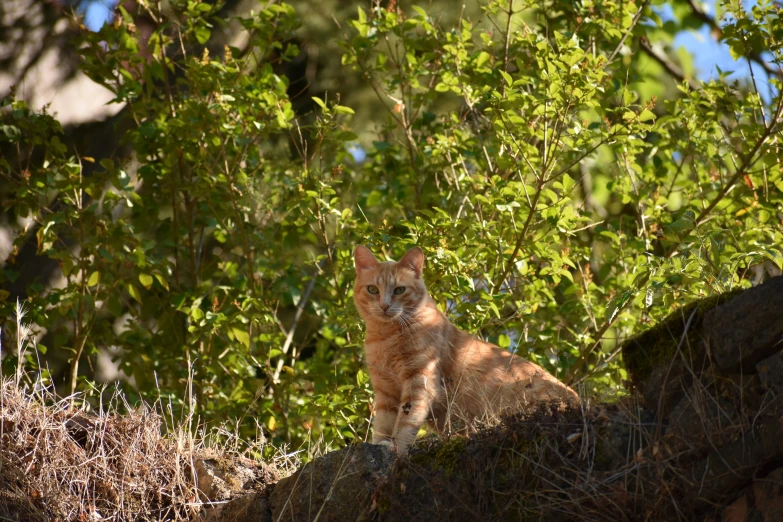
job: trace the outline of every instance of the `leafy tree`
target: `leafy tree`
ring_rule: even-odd
[[[2,118],[4,205],[21,246],[35,233],[38,254],[55,260],[63,277],[53,284],[31,281],[26,293],[34,324],[47,331],[39,370],[65,391],[89,390],[97,353],[112,350],[138,396],[164,399],[181,415],[191,413],[208,426],[234,420],[242,437],[255,433],[254,418],[275,443],[300,443],[315,436],[331,444],[366,437],[371,393],[362,364],[362,324],[352,304],[352,247],[360,242],[393,259],[415,243],[427,253],[426,278],[434,298],[457,324],[542,365],[589,393],[619,393],[625,377],[618,344],[691,299],[749,285],[748,268],[767,260],[781,267],[783,180],[779,152],[783,105],[780,94],[781,26],[779,6],[763,2],[747,12],[740,2],[726,2],[719,35],[736,56],[765,63],[771,95],[763,98],[754,86],[729,83],[724,76],[703,84],[687,76],[687,61],[678,65],[661,50],[679,28],[712,20],[688,2],[674,3],[676,22],[663,22],[652,2],[540,2],[491,0],[445,16],[392,2],[361,10],[340,29],[341,66],[326,74],[375,95],[370,114],[349,107],[358,94],[329,88],[302,104],[282,70],[300,55],[297,11],[283,3],[228,18],[225,7],[193,0],[172,2],[169,10],[142,12],[157,23],[143,38],[134,22],[140,15],[120,6],[116,22],[97,33],[81,33],[82,69],[126,106],[115,122],[123,146],[100,157],[85,156],[69,142],[57,120],[9,97]],[[212,34],[224,27],[238,27],[248,43],[216,47]],[[0,275],[5,286],[20,275],[12,255]],[[13,300],[7,291],[0,298],[0,316],[11,317]],[[40,364],[35,354],[27,354],[31,369]],[[42,362],[68,360],[62,369]]]

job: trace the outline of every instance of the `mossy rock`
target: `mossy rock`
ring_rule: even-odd
[[[367,519],[369,513],[377,507],[379,500],[373,497],[378,484],[393,464],[395,456],[386,446],[360,443],[327,454],[308,463],[294,474],[279,481],[274,487],[268,499],[273,520],[286,520],[305,521],[317,519],[323,522],[350,520],[354,521]]]
[[[458,461],[462,458],[466,448],[468,439],[463,436],[454,436],[437,443],[426,450],[412,453],[410,459],[412,464],[443,472],[448,476],[453,475],[457,466]]]
[[[701,326],[705,313],[725,303],[741,293],[744,289],[738,289],[695,301],[671,313],[663,320],[646,331],[626,341],[622,347],[623,360],[632,385],[642,391],[655,370],[667,369],[675,356],[680,341],[688,325],[686,340],[681,347],[690,351],[690,356],[697,359],[704,356],[704,345],[702,338]]]
[[[566,492],[571,485],[555,471],[551,477],[547,470],[559,470],[564,463],[567,468],[586,466],[585,459],[592,458],[593,451],[580,455],[581,443],[571,443],[566,439],[575,431],[583,429],[586,421],[580,409],[566,410],[542,407],[540,411],[519,414],[505,418],[502,424],[481,429],[467,437],[458,435],[443,439],[435,437],[421,440],[412,448],[408,458],[398,459],[375,496],[379,521],[428,520],[467,521],[482,520],[540,520],[544,511],[553,517],[546,520],[566,520],[567,516],[559,518],[540,505],[539,491],[555,482]],[[589,437],[590,447],[595,439]]]

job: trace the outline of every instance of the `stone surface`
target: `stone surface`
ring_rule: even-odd
[[[704,317],[703,326],[705,334],[709,336],[709,344],[712,358],[716,367],[721,370],[742,369],[754,371],[757,363],[783,348],[783,277],[775,277],[763,284],[745,291],[722,305],[707,312]]]
[[[317,518],[320,522],[341,521],[356,521],[368,516],[372,507],[372,497],[378,482],[385,474],[394,460],[394,454],[386,447],[364,443],[329,453],[307,464],[295,474],[280,481],[276,484],[270,498],[272,520],[301,522],[312,521]]]
[[[647,407],[656,411],[661,407],[661,413],[665,418],[683,397],[683,393],[690,387],[692,379],[682,362],[682,358],[676,355],[669,366],[656,368],[651,371],[648,378],[640,388],[641,393]]]
[[[252,492],[238,497],[228,502],[219,504],[206,510],[206,514],[202,521],[207,522],[272,522],[272,517],[266,492]]]
[[[690,389],[674,407],[668,417],[670,429],[668,433],[677,438],[679,442],[691,447],[708,442],[717,442],[726,429],[726,425],[733,425],[737,423],[738,412],[731,400],[714,392],[711,388],[706,388],[699,383]]]
[[[783,392],[783,351],[759,362],[756,366],[761,383],[766,389]]]
[[[274,484],[278,477],[271,469],[264,464],[243,458],[230,458],[222,457],[197,459],[194,463],[198,488],[200,493],[200,499],[204,504],[204,521],[213,522],[271,522],[271,513],[269,509],[267,487]]]
[[[708,339],[702,326],[705,315],[708,311],[730,301],[742,291],[733,291],[692,302],[673,312],[654,326],[625,342],[622,347],[623,359],[632,386],[641,392],[648,408],[658,411],[665,417],[691,385],[694,371],[707,366],[707,343]]]
[[[245,482],[252,480],[252,472],[246,469],[239,472],[239,475],[234,475],[233,480],[229,479],[226,470],[221,470],[218,464],[215,460],[207,459],[199,459],[195,463],[198,490],[203,501],[207,502],[212,501],[223,501],[228,500],[236,493],[242,490]]]
[[[722,516],[722,522],[747,522],[751,521],[766,522],[776,522],[783,521],[783,468],[778,468],[762,479],[758,480],[730,505],[724,509]]]
[[[752,482],[758,474],[772,465],[783,460],[783,417],[779,411],[772,411],[765,415],[759,414],[752,427],[738,436],[732,441],[712,450],[706,458],[690,466],[687,472],[691,484],[697,485],[692,493],[698,495],[697,503],[705,506],[730,501],[736,492]]]
[[[221,458],[205,458],[197,459],[194,463],[198,487],[202,501],[222,501],[231,499],[252,489],[260,489],[267,485],[274,483],[277,479],[276,474],[264,464],[249,459],[220,457]]]

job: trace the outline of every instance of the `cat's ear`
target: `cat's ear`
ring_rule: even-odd
[[[369,249],[361,245],[357,245],[354,250],[354,254],[355,266],[357,273],[375,268],[378,264],[377,260]]]
[[[423,251],[418,247],[414,247],[406,252],[406,253],[397,264],[409,269],[415,273],[416,278],[421,277],[423,267],[424,259]]]

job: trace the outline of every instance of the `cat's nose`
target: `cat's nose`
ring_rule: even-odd
[[[390,306],[390,304],[382,304],[380,305],[384,312],[388,310]]]

